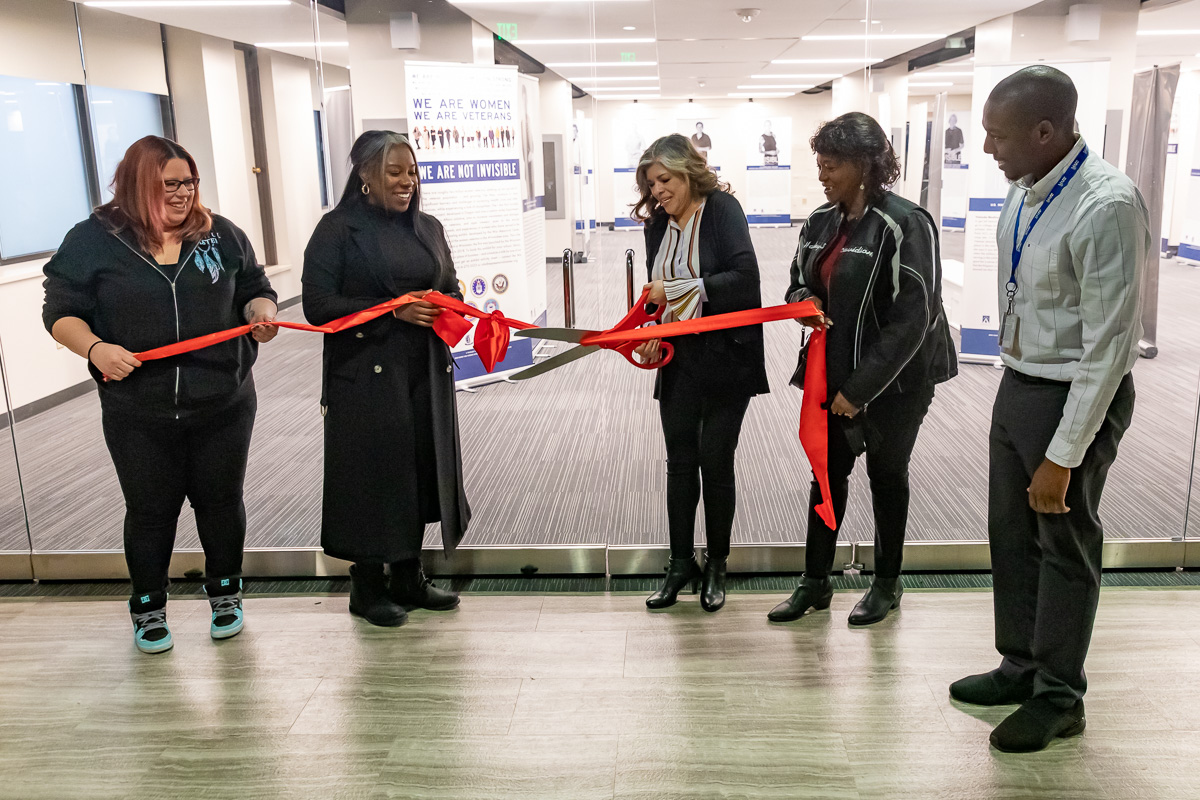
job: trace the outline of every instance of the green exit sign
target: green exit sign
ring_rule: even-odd
[[[515,23],[498,23],[498,37],[502,39],[511,41],[518,38],[518,25]]]
[[[636,62],[636,57],[635,53],[631,52],[622,52],[620,55],[620,60],[623,62]]]

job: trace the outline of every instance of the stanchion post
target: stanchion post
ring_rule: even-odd
[[[627,307],[632,309],[634,302],[634,256],[635,254],[633,249],[627,249],[626,254],[627,299]]]
[[[573,275],[573,252],[570,247],[563,250],[562,262],[563,270],[564,314],[564,323],[566,328],[574,327],[574,321],[575,317],[573,305],[574,296]]]

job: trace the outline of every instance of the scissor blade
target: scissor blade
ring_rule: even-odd
[[[600,349],[599,346],[579,346],[558,354],[510,376],[514,380],[522,380],[538,376],[556,368],[579,359]]]
[[[513,332],[516,337],[532,338],[577,343],[581,342],[584,337],[595,333],[597,331],[569,328],[532,328]]]

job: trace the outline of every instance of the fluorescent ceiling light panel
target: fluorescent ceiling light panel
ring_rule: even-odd
[[[651,38],[580,38],[576,39],[516,39],[508,40],[511,44],[528,46],[547,45],[580,45],[603,44],[642,44],[655,43],[657,39]]]
[[[794,96],[795,92],[736,92],[734,93],[728,93],[726,97],[743,98],[784,98]]]
[[[954,85],[951,81],[944,82],[916,82],[910,81],[907,85],[911,88],[915,87],[920,88],[945,87],[949,87]]]
[[[517,5],[527,5],[555,3],[559,4],[572,3],[576,4],[591,3],[636,2],[647,2],[651,0],[451,0],[452,4],[457,6],[502,5],[508,6]]]
[[[758,89],[769,90],[796,89],[805,89],[814,88],[814,84],[773,84],[769,85],[737,85],[738,90],[760,90]]]
[[[760,80],[801,79],[830,79],[842,77],[843,73],[781,73],[779,74],[756,74],[750,75],[751,79]]]
[[[634,93],[640,93],[644,92],[648,93],[662,91],[660,86],[652,87],[580,87],[589,92],[613,92]]]
[[[291,4],[290,0],[90,0],[83,5],[99,8],[202,8],[235,7],[286,6]]]
[[[933,72],[920,73],[920,77],[927,78],[958,77],[973,77],[975,73],[971,72],[945,71],[937,71]]]
[[[564,76],[565,79],[577,84],[583,83],[604,82],[621,82],[644,81],[659,81],[659,76],[636,76],[596,77],[588,76],[572,78]]]
[[[340,86],[327,87],[323,90],[326,92],[347,91],[352,88],[348,85],[338,85]]]
[[[1185,35],[1200,35],[1200,30],[1192,29],[1169,29],[1167,30],[1141,30],[1137,31],[1137,36],[1162,36]]]
[[[776,64],[869,64],[880,63],[881,59],[857,58],[817,58],[813,59],[774,59],[769,63]]]
[[[837,35],[808,35],[801,37],[801,41],[874,41],[920,39],[932,40],[941,38],[945,38],[945,34],[935,33],[911,33],[909,34],[859,34]]]
[[[263,42],[255,43],[255,47],[270,48],[299,48],[312,47],[318,44],[311,41],[305,42]],[[348,41],[324,41],[319,43],[319,47],[348,47]]]
[[[632,61],[628,62],[620,61],[603,61],[601,62],[566,62],[546,63],[545,66],[553,68],[572,68],[595,67],[640,67],[657,66],[657,61]]]

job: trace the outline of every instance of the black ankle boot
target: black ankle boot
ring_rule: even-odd
[[[350,612],[365,619],[373,625],[385,627],[395,627],[404,623],[407,616],[406,611],[389,597],[382,564],[356,564],[350,567],[351,585],[349,608]]]
[[[652,609],[659,609],[668,607],[676,603],[678,594],[688,583],[694,583],[702,575],[694,557],[680,558],[671,557],[663,586],[656,592],[646,599],[646,606]]]
[[[705,611],[714,612],[720,609],[725,603],[726,595],[727,557],[717,558],[706,554],[706,559],[703,574],[700,603]]]
[[[768,619],[772,621],[792,621],[800,618],[811,608],[815,610],[824,610],[830,606],[833,595],[832,588],[828,578],[818,579],[803,576],[800,584],[794,591],[790,598],[778,605],[768,613]]]
[[[392,563],[391,567],[390,596],[396,603],[408,610],[419,608],[430,610],[449,610],[458,606],[460,601],[458,594],[435,586],[425,575],[419,557]]]
[[[861,626],[872,624],[883,620],[890,611],[898,607],[903,593],[903,588],[899,578],[888,579],[876,577],[868,591],[855,607],[849,616],[848,621],[850,625]]]

